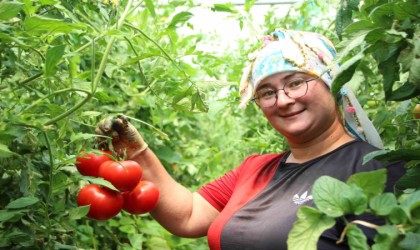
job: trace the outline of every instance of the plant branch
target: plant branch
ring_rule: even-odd
[[[80,47],[76,50],[73,52],[75,53],[79,52],[85,49],[90,46],[90,44],[94,41],[98,40],[105,36],[106,36],[107,31],[104,32],[93,39],[82,46]],[[142,0],[141,2],[132,8],[131,9],[128,13],[129,14],[130,14],[142,4]],[[110,29],[113,29],[117,27],[118,21],[117,23],[110,27]],[[124,19],[125,21],[125,17],[123,15]],[[132,2],[131,0],[130,2]]]
[[[148,89],[156,96],[157,96],[154,92],[154,91],[151,87],[151,85],[148,80],[147,80],[140,62],[140,59],[137,63],[139,70],[141,80],[146,83]],[[128,43],[133,52],[136,56],[137,57],[139,56],[132,43],[125,35],[124,38]]]
[[[76,92],[82,92],[88,94],[90,94],[90,92],[86,90],[77,88],[65,88],[67,89],[62,89],[49,94],[48,95],[41,98],[36,101],[30,105],[20,111],[19,114],[28,110],[32,108],[44,100],[54,95],[61,94],[67,92],[75,91]]]
[[[43,72],[41,72],[39,73],[34,75],[18,83],[18,85],[22,85],[32,81],[42,76],[43,74]]]
[[[124,115],[125,116],[130,119],[138,122],[148,126],[157,133],[164,139],[168,139],[169,137],[168,135],[161,130],[150,124],[139,119],[132,117]],[[120,114],[118,115],[122,115],[124,114]]]
[[[354,220],[347,224],[340,236],[340,239],[337,241],[335,242],[338,244],[342,243],[344,240],[344,238],[351,224],[357,224],[370,228],[377,230],[380,226],[364,221],[360,220]]]
[[[65,118],[77,110],[90,100],[94,95],[96,91],[97,87],[98,84],[101,78],[106,65],[107,59],[108,57],[114,42],[117,38],[114,36],[112,37],[111,37],[107,45],[98,70],[92,84],[92,92],[90,93],[82,100],[70,109],[65,112],[64,113],[53,118],[44,124],[45,125],[50,125],[64,118]],[[118,23],[122,23],[130,12],[129,10],[133,0],[129,0],[125,8],[125,10],[119,20]]]
[[[198,87],[196,85],[190,78],[188,74],[183,70],[180,67],[176,61],[154,40],[145,33],[140,29],[136,27],[135,28],[132,24],[126,23],[125,24],[126,26],[138,32],[151,42],[165,55],[167,59],[171,61],[175,67],[179,70],[197,91],[199,97],[202,103],[203,102],[204,104],[204,101]]]
[[[49,190],[48,194],[47,207],[49,204],[49,202],[51,198],[52,194],[53,173],[54,167],[54,162],[53,155],[50,142],[47,134],[46,131],[42,130],[41,131],[45,139],[47,145],[49,156],[50,165],[49,180]]]

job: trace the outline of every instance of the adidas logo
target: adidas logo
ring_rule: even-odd
[[[308,201],[313,199],[312,195],[309,195],[308,197],[308,193],[307,191],[305,192],[300,196],[297,194],[294,195],[293,199],[292,199],[295,204],[300,205]]]

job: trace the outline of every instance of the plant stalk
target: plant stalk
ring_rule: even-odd
[[[114,35],[113,37],[111,37],[108,43],[101,61],[98,71],[94,80],[93,79],[92,88],[92,92],[90,93],[82,100],[70,109],[65,112],[64,113],[53,118],[45,123],[44,125],[50,125],[64,118],[65,118],[77,110],[90,100],[94,95],[96,91],[97,87],[98,84],[101,78],[106,65],[107,59],[109,55],[111,49],[116,38]],[[120,18],[117,23],[117,26],[122,23],[123,23],[125,19],[130,12],[130,7],[132,4],[133,0],[129,0],[126,6],[122,16]]]

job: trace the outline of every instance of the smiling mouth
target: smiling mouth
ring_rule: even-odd
[[[305,110],[301,110],[299,111],[293,112],[282,115],[281,116],[281,117],[286,118],[292,117],[303,112]]]

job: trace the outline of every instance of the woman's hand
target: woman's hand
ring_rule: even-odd
[[[126,155],[128,159],[132,159],[147,149],[148,145],[145,142],[140,134],[134,126],[129,122],[125,116],[120,115],[116,117],[109,117],[102,120],[98,123],[98,127],[96,128],[95,133],[99,135],[111,137],[112,141],[112,145],[115,152],[121,156]],[[107,139],[103,137],[97,137],[96,141],[98,144],[100,149],[108,149]]]
[[[120,116],[115,118],[109,117],[99,122],[96,132],[100,136],[96,139],[101,149],[107,149],[108,145],[107,136],[112,137],[112,144],[114,151],[121,155],[126,154],[128,159],[134,160],[142,166],[143,172],[143,179],[153,182],[159,188],[160,196],[158,206],[149,213],[163,226],[169,231],[176,235],[184,237],[200,237],[205,236],[211,223],[220,212],[197,193],[193,194],[190,190],[177,183],[168,173],[165,168],[152,150],[146,150],[148,146],[134,126],[128,122],[126,117]]]

